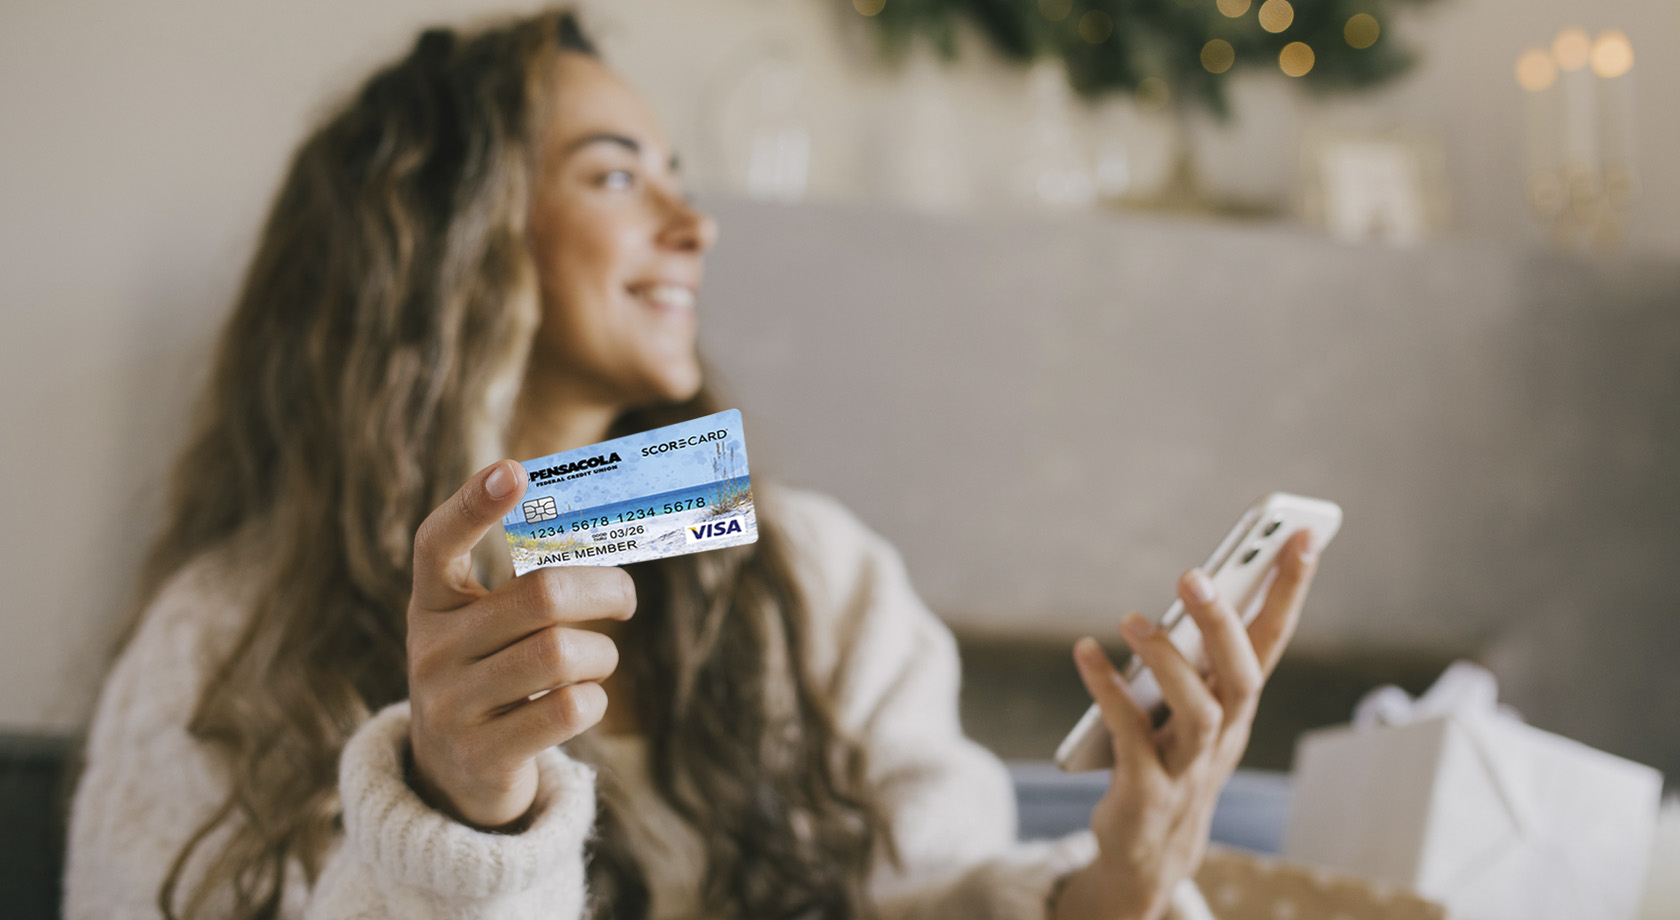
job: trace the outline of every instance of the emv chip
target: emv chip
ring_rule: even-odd
[[[526,523],[532,524],[555,519],[559,517],[555,497],[549,496],[522,503]]]

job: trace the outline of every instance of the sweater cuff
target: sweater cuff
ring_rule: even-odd
[[[515,895],[560,872],[563,861],[578,863],[595,818],[594,771],[552,747],[538,755],[539,783],[537,811],[525,832],[515,835],[482,832],[460,823],[427,806],[405,782],[403,763],[409,741],[410,705],[405,700],[385,708],[357,730],[346,745],[340,763],[339,787],[344,811],[345,843],[365,863],[393,882],[452,898],[479,899]]]

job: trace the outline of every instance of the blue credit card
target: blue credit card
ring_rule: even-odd
[[[517,575],[548,565],[618,565],[756,542],[757,527],[747,458],[739,411],[728,410],[714,415],[523,462],[531,482],[519,506],[502,520]]]

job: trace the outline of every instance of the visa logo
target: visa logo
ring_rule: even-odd
[[[734,518],[727,521],[716,521],[687,527],[688,542],[693,543],[700,542],[733,534],[742,534],[741,518]]]

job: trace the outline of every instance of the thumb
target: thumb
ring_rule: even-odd
[[[416,533],[414,544],[413,600],[424,609],[435,610],[453,609],[477,597],[482,591],[471,573],[471,551],[488,530],[517,504],[528,485],[528,477],[522,466],[510,460],[501,460],[480,471],[424,520]]]

